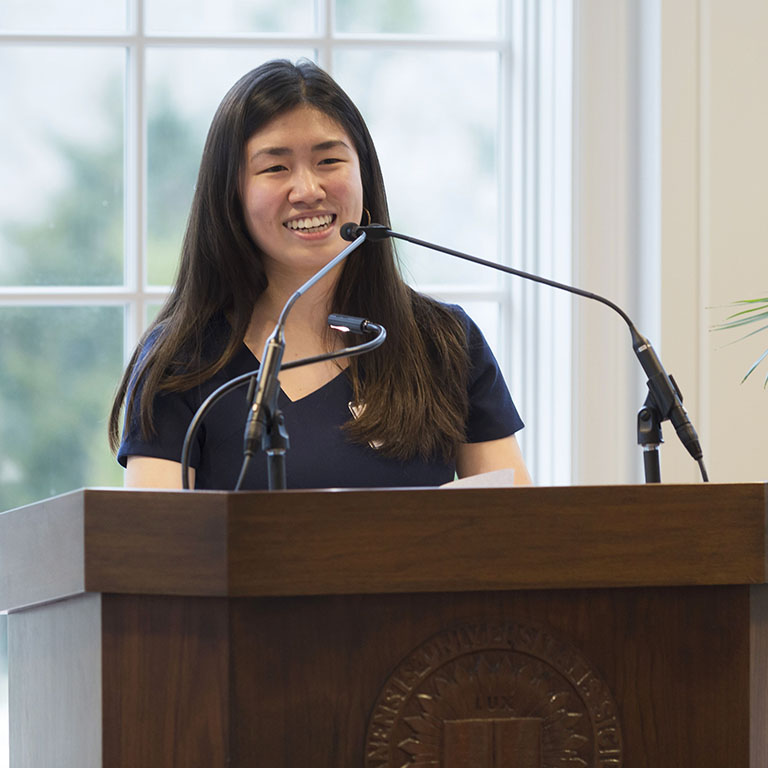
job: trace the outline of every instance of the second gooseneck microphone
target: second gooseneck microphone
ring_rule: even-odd
[[[364,233],[370,241],[393,237],[513,275],[603,303],[611,308],[621,316],[629,327],[633,349],[647,377],[650,396],[655,403],[661,421],[669,419],[675,427],[677,435],[689,453],[699,465],[703,480],[708,480],[703,460],[703,454],[697,434],[682,403],[682,398],[676,385],[665,370],[651,344],[638,330],[625,311],[613,302],[602,296],[530,273],[473,256],[433,243],[395,232],[383,225],[374,223],[366,226],[348,223],[340,228],[341,237],[351,242]]]

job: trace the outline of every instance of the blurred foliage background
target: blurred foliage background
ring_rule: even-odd
[[[111,400],[123,366],[124,306],[80,303],[76,305],[1,305],[0,311],[0,509],[5,510],[87,485],[122,485],[122,473],[106,445],[106,422]],[[65,162],[67,183],[48,202],[48,213],[42,221],[9,223],[3,228],[3,249],[15,258],[4,258],[0,264],[1,282],[6,285],[58,285],[71,283],[75,273],[81,286],[112,285],[123,281],[123,134],[119,125],[107,134],[121,140],[97,146],[56,138],[59,157]],[[184,221],[191,197],[191,188],[177,190],[174,186],[195,176],[199,153],[198,143],[191,138],[190,128],[168,105],[155,111],[148,123],[148,145],[152,148],[148,165],[148,207],[152,214],[148,249],[156,254],[156,276],[170,283],[177,258],[180,223]],[[108,109],[112,94],[104,95],[105,112],[119,122],[122,111]]]

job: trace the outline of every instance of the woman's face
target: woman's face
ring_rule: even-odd
[[[264,266],[269,278],[281,273],[287,277],[306,279],[331,260],[346,244],[340,237],[339,228],[348,221],[359,222],[362,216],[363,194],[359,160],[352,141],[343,128],[326,114],[310,106],[299,106],[277,117],[248,139],[241,193],[245,220],[251,236],[264,255]]]

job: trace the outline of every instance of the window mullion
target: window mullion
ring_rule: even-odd
[[[128,303],[125,330],[125,343],[126,355],[133,349],[143,330],[145,311],[147,283],[146,256],[146,184],[145,65],[144,0],[131,0],[129,21],[134,38],[127,49],[127,74],[125,136],[125,210],[126,231],[124,257],[125,261],[125,280],[127,289],[135,297]]]
[[[319,37],[317,50],[318,64],[332,75],[333,67],[333,46],[335,11],[335,0],[315,0],[316,6],[316,16],[318,23],[318,33]]]

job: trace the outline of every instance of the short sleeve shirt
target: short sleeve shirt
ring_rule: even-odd
[[[346,374],[342,371],[334,379],[301,399],[292,402],[281,389],[277,405],[283,412],[290,445],[286,455],[287,488],[364,488],[437,486],[455,479],[455,464],[442,458],[399,460],[383,456],[373,446],[354,443],[348,440],[342,426],[352,418],[353,391]],[[156,430],[156,436],[149,440],[143,439],[136,419],[126,425],[117,458],[124,467],[129,456],[136,455],[179,461],[187,429],[198,408],[211,393],[231,379],[257,370],[259,362],[243,343],[238,351],[222,370],[204,383],[187,391],[157,394],[153,405]],[[191,450],[190,465],[196,469],[195,488],[228,490],[235,487],[242,463],[244,430],[249,408],[245,387],[229,392],[218,401],[202,421]],[[510,436],[524,427],[493,355],[478,327],[459,307],[452,307],[466,328],[470,358],[469,409],[466,431],[467,442],[482,442]],[[268,488],[266,455],[254,456],[241,488],[253,490]]]

